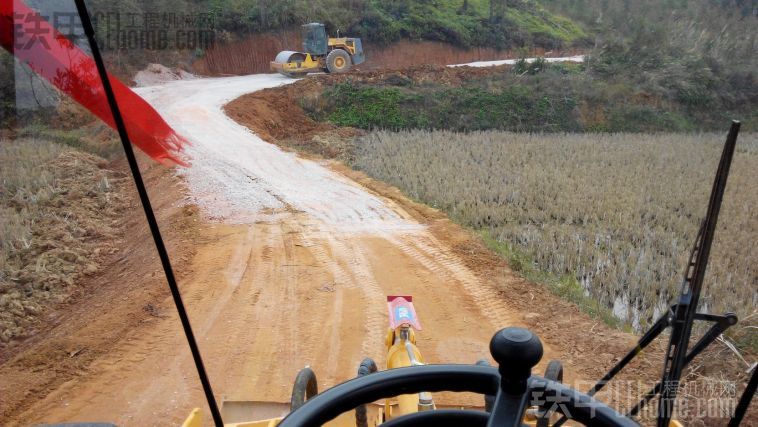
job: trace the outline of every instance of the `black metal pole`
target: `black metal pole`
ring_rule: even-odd
[[[79,15],[83,25],[84,31],[88,39],[92,52],[103,86],[134,180],[165,274],[184,331],[193,357],[214,423],[216,427],[223,427],[223,422],[202,359],[173,271],[167,251],[143,181],[135,155],[129,139],[128,134],[102,59],[96,40],[93,26],[83,0],[75,0]]]
[[[681,377],[688,351],[688,345],[703,283],[720,210],[738,135],[740,128],[740,121],[733,121],[720,159],[699,241],[696,247],[696,253],[683,283],[681,296],[671,323],[672,331],[668,348],[666,354],[661,382],[663,386],[660,396],[658,412],[658,427],[668,427],[672,417]]]
[[[758,386],[758,367],[754,367],[752,376],[746,388],[743,393],[737,406],[734,415],[729,422],[728,427],[738,427],[746,414]]]
[[[669,326],[670,312],[665,312],[638,341],[637,345],[631,350],[598,381],[587,393],[589,396],[593,396],[601,390],[641,352],[652,342]],[[553,427],[562,427],[569,419],[566,415],[562,415],[562,417],[553,424]]]
[[[692,348],[685,359],[685,366],[689,365],[695,358],[729,328],[737,323],[738,319],[736,315],[732,313],[728,313],[722,316],[698,313],[695,317],[696,320],[704,320],[714,322],[711,327],[698,341]],[[662,390],[662,382],[658,382],[627,414],[630,417],[636,416],[643,407]]]

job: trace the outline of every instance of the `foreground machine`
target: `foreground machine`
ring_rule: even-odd
[[[300,408],[311,398],[318,394],[318,389],[316,375],[310,367],[301,368],[295,379],[289,405],[269,402],[222,400],[221,413],[227,427],[262,427],[278,425],[287,414]],[[416,332],[422,329],[416,313],[412,296],[387,296],[387,306],[389,325],[385,339],[386,353],[386,369],[393,369],[424,365],[423,357],[416,343]],[[423,392],[403,394],[387,398],[382,405],[364,404],[356,407],[353,414],[348,411],[325,425],[332,427],[350,426],[361,427],[376,426],[391,420],[413,413],[436,409],[431,393]],[[373,359],[365,358],[358,367],[357,376],[359,378],[378,372],[377,365]],[[190,427],[200,426],[201,412],[194,410],[183,426]]]
[[[446,390],[457,391],[478,391],[469,384],[460,384],[448,386],[433,385],[428,390],[415,385],[395,389],[397,393],[380,396],[386,398],[381,405],[373,404],[378,398],[363,401],[359,404],[346,409],[330,419],[301,425],[324,425],[330,427],[365,427],[406,425],[406,420],[416,417],[423,417],[422,413],[431,413],[427,415],[435,424],[437,418],[448,414],[454,414],[452,419],[464,425],[493,410],[496,396],[497,371],[484,360],[475,365],[425,365],[421,352],[416,345],[416,332],[422,330],[411,296],[387,296],[389,324],[385,341],[386,349],[386,370],[379,372],[373,359],[367,358],[360,363],[356,380],[367,381],[374,378],[378,379],[388,373],[393,372],[394,381],[413,383],[413,368],[424,367],[433,372],[444,366],[449,370],[458,367],[471,368],[488,378],[486,385],[494,388],[486,393],[481,406],[459,406],[437,407],[430,391]],[[221,413],[227,427],[271,427],[280,425],[309,404],[312,398],[319,397],[316,376],[311,367],[304,367],[296,376],[289,405],[267,402],[222,400]],[[493,357],[501,363],[498,357],[501,352],[508,358],[529,357],[529,368],[538,362],[542,354],[542,348],[538,338],[525,329],[510,328],[493,338],[493,345],[500,349],[500,335],[507,338],[504,342],[507,347],[511,341],[529,337],[521,349],[510,354],[506,349],[496,354],[492,347]],[[522,420],[529,425],[546,426],[553,412],[551,405],[540,404],[531,399],[524,402],[527,406],[522,413]],[[551,361],[546,372],[546,380],[559,384],[562,376],[562,368],[559,362]],[[199,409],[194,409],[182,427],[200,427],[202,423],[202,414]],[[409,373],[409,379],[399,378]],[[351,381],[336,388],[355,382]]]
[[[324,24],[318,23],[310,23],[302,26],[303,46],[303,51],[281,51],[270,64],[271,70],[290,77],[303,76],[310,72],[346,73],[354,66],[364,62],[365,58],[360,38],[337,37],[333,38],[327,35]]]

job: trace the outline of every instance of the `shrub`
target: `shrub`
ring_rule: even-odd
[[[400,104],[407,101],[409,97],[403,94],[398,88],[365,88],[359,89],[349,84],[341,84],[328,91],[326,95],[335,106],[334,111],[327,116],[329,120],[338,125],[365,128],[369,129],[374,128],[403,129],[410,124],[411,118],[401,110]]]

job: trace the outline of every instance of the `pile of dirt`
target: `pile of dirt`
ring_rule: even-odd
[[[346,74],[334,74],[310,76],[303,80],[314,79],[325,85],[333,85],[348,82],[380,86],[388,85],[397,86],[423,85],[432,83],[452,87],[458,87],[468,81],[479,79],[485,76],[507,72],[512,65],[504,65],[489,67],[471,67],[467,66],[451,67],[440,65],[420,65],[415,67],[353,72]]]
[[[310,75],[292,84],[263,90],[245,95],[230,102],[224,108],[225,113],[234,120],[246,126],[265,140],[287,148],[327,158],[349,161],[354,137],[362,135],[363,130],[346,127],[340,127],[324,122],[314,121],[303,109],[302,105],[317,106],[321,99],[320,95],[325,89],[343,83],[361,83],[379,86],[385,85],[392,86],[422,85],[431,83],[454,87],[460,86],[467,81],[496,73],[506,72],[510,65],[484,68],[464,67],[449,67],[433,65],[421,65],[404,69],[390,70],[357,71],[346,74],[326,74]]]
[[[115,252],[124,229],[118,220],[127,209],[127,202],[123,194],[124,174],[107,168],[107,162],[95,156],[75,151],[66,151],[49,163],[39,167],[49,170],[56,179],[57,188],[50,197],[38,198],[35,202],[39,211],[33,218],[26,218],[30,222],[31,238],[16,251],[11,252],[3,267],[3,276],[7,278],[0,282],[0,349],[13,339],[33,335],[37,330],[40,315],[52,305],[69,301],[83,291],[82,280],[98,272],[105,257]],[[11,199],[9,209],[27,209],[19,197]]]
[[[136,73],[133,80],[137,87],[142,87],[151,86],[171,81],[196,79],[197,76],[182,69],[178,68],[172,69],[160,64],[151,63],[144,69]]]
[[[361,129],[343,128],[310,119],[298,102],[307,99],[313,100],[317,99],[324,85],[318,80],[305,79],[296,84],[258,91],[238,98],[227,104],[224,108],[225,113],[234,120],[246,126],[266,141],[275,143],[285,148],[300,150],[328,158],[344,158],[347,154],[349,145],[353,138],[362,133]]]
[[[288,87],[291,88],[299,88],[292,93],[311,92],[313,88],[333,86],[342,83],[358,83],[376,86],[401,86],[422,85],[431,83],[453,87],[458,87],[468,81],[480,79],[487,76],[508,72],[513,66],[508,64],[489,67],[479,67],[459,66],[453,67],[427,64],[404,68],[389,68],[378,70],[358,70],[343,74],[312,74]]]

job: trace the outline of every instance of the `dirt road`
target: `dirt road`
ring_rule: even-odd
[[[141,89],[141,94],[162,113],[170,124],[191,141],[192,168],[180,172],[188,187],[187,200],[198,205],[204,219],[192,241],[195,255],[189,261],[191,273],[180,284],[215,392],[228,398],[287,402],[296,371],[307,364],[315,368],[322,389],[353,377],[361,358],[369,356],[382,364],[386,317],[385,294],[412,294],[424,329],[419,334],[419,347],[429,363],[471,363],[488,356],[487,345],[493,332],[503,326],[520,324],[528,308],[516,313],[493,285],[471,270],[447,242],[442,241],[401,206],[324,165],[295,156],[265,142],[224,115],[221,106],[244,93],[289,82],[278,76],[267,75],[186,81]],[[174,311],[169,307],[154,321],[91,364],[85,373],[52,390],[13,419],[20,424],[72,421],[108,421],[123,425],[177,425],[196,406],[204,406],[200,386]],[[554,343],[549,336],[543,338],[547,352],[543,361],[571,354],[564,343]]]

